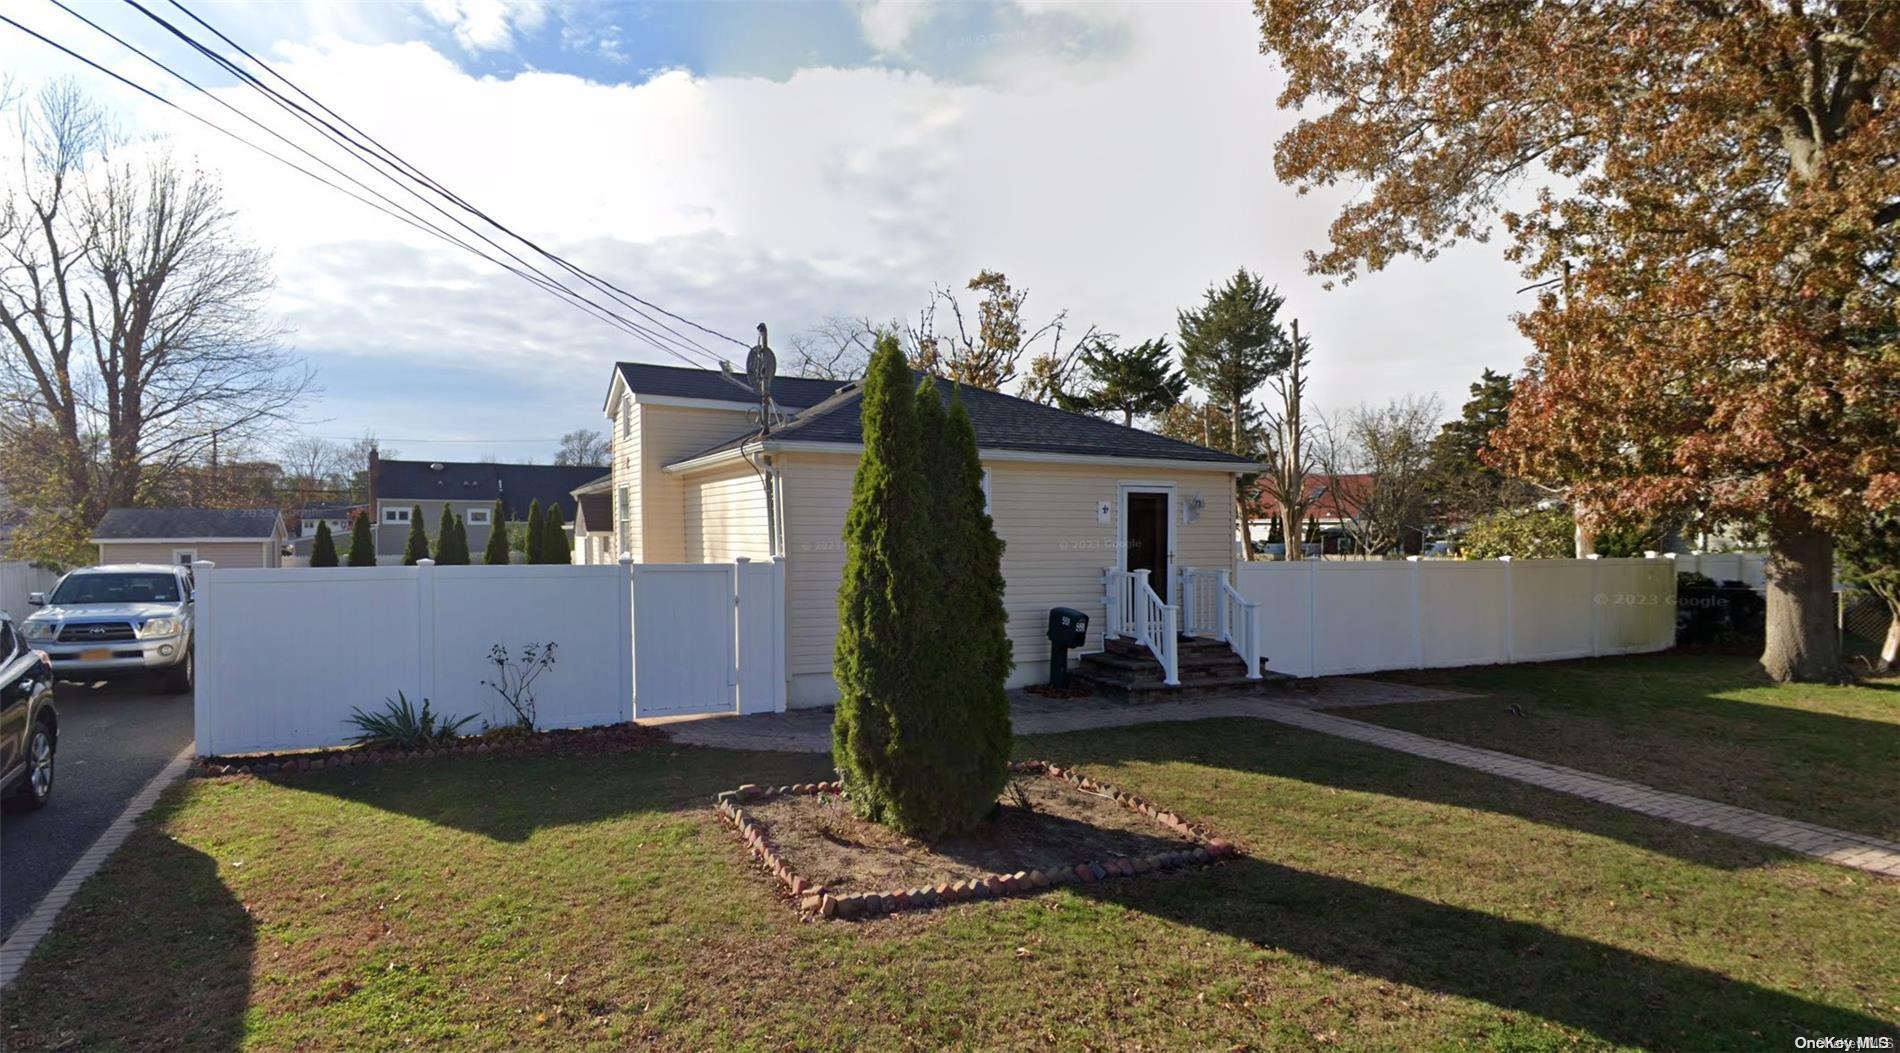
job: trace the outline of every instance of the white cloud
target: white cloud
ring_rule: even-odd
[[[430,17],[451,29],[457,42],[471,51],[505,51],[513,48],[517,33],[532,33],[542,25],[547,13],[545,0],[423,0],[422,7]]]
[[[603,85],[560,74],[476,77],[422,43],[362,45],[322,37],[273,47],[291,78],[472,201],[640,295],[743,339],[767,320],[779,346],[829,313],[888,317],[916,309],[934,283],[958,285],[982,268],[999,268],[1031,291],[1032,314],[1068,306],[1074,319],[1137,339],[1173,332],[1175,311],[1244,264],[1278,285],[1315,344],[1314,396],[1323,407],[1433,392],[1454,409],[1482,367],[1516,368],[1526,350],[1507,315],[1525,306],[1515,275],[1491,246],[1454,250],[1431,264],[1408,262],[1331,293],[1303,273],[1303,250],[1319,245],[1346,189],[1299,197],[1273,178],[1272,145],[1293,119],[1274,108],[1279,75],[1256,51],[1257,28],[1242,6],[1121,7],[1087,17],[1124,35],[1113,58],[1087,61],[1087,75],[1045,80],[998,62],[995,76],[971,85],[888,69],[805,69],[785,80],[662,74],[638,85]],[[99,85],[101,95],[220,171],[242,225],[277,254],[278,309],[324,374],[328,397],[318,410],[338,432],[554,435],[595,421],[608,364],[616,358],[669,359],[512,278],[173,118],[123,91]],[[525,23],[459,3],[452,11],[475,47]],[[921,41],[888,25],[886,41]]]
[[[865,39],[878,53],[886,55],[902,55],[911,36],[937,13],[937,6],[928,0],[869,0],[858,7],[859,20]]]

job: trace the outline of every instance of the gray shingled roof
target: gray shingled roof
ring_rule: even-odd
[[[574,524],[577,528],[584,526],[585,532],[592,533],[611,531],[613,527],[611,495],[603,492],[599,493],[584,492],[577,495],[578,503],[578,512]]]
[[[668,397],[701,399],[750,404],[755,401],[745,391],[727,381],[717,371],[631,362],[618,362],[616,368],[631,390],[637,393]],[[780,406],[790,409],[803,409],[820,403],[846,385],[845,381],[780,376],[773,381],[772,390],[774,399]]]
[[[271,536],[279,517],[278,510],[269,508],[219,509],[158,508],[116,508],[108,510],[93,532],[93,540],[204,538],[209,539],[264,540]]]
[[[1090,416],[1069,412],[997,392],[965,387],[960,392],[981,449],[1099,457],[1206,462],[1212,467],[1249,468],[1256,464],[1248,459]],[[854,384],[805,411],[771,435],[775,440],[861,445],[860,389]],[[756,438],[756,431],[747,431],[672,463],[677,464],[738,446],[741,441]],[[938,378],[938,393],[947,403],[956,385]]]
[[[565,521],[572,522],[577,508],[571,491],[600,477],[608,471],[604,466],[567,466],[502,464],[487,462],[448,462],[381,459],[376,485],[378,500],[399,501],[441,500],[503,502],[505,517],[516,521],[525,516],[532,503],[537,501],[543,510],[557,502],[562,508]]]

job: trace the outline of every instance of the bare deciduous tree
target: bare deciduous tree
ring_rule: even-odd
[[[1341,525],[1362,554],[1381,557],[1402,550],[1409,535],[1424,531],[1430,511],[1431,443],[1439,427],[1440,406],[1435,396],[1422,399],[1410,396],[1379,406],[1361,406],[1334,421],[1322,421],[1315,456],[1327,486],[1341,508],[1353,510]]]
[[[567,466],[591,466],[606,465],[610,458],[610,446],[608,441],[600,432],[589,429],[578,429],[563,435],[552,464]]]
[[[1261,493],[1280,508],[1287,560],[1297,561],[1302,558],[1300,539],[1304,521],[1312,500],[1307,481],[1316,468],[1313,453],[1307,444],[1308,426],[1304,418],[1305,368],[1309,361],[1310,342],[1300,334],[1298,320],[1291,325],[1291,352],[1287,370],[1268,381],[1277,396],[1277,405],[1268,405],[1263,413],[1268,445],[1267,462],[1270,470],[1260,476]]]
[[[111,131],[100,109],[70,84],[57,83],[9,107],[18,137],[19,180],[10,180],[0,218],[0,378],[0,439],[11,444],[28,427],[45,457],[34,470],[8,460],[6,485],[30,508],[64,510],[61,533],[87,529],[107,507],[134,504],[167,475],[211,457],[219,444],[253,441],[311,391],[311,374],[277,343],[278,332],[260,314],[272,284],[266,254],[241,240],[213,177],[181,165],[157,144],[126,145]]]

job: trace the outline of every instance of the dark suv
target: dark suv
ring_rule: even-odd
[[[0,611],[0,790],[8,806],[31,810],[45,805],[52,791],[58,723],[52,692],[53,670],[45,653],[27,648],[9,615]]]

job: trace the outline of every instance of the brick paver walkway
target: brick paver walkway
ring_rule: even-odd
[[[1426,688],[1346,678],[1328,678],[1291,693],[1203,698],[1132,706],[1101,699],[1055,700],[1013,691],[1012,720],[1016,734],[1032,735],[1151,723],[1233,717],[1263,719],[1476,770],[1889,877],[1900,878],[1900,843],[1662,790],[1598,774],[1347,719],[1317,710],[1462,698],[1471,696]],[[831,710],[801,710],[776,715],[710,718],[663,722],[677,741],[716,748],[821,753],[830,751]]]

